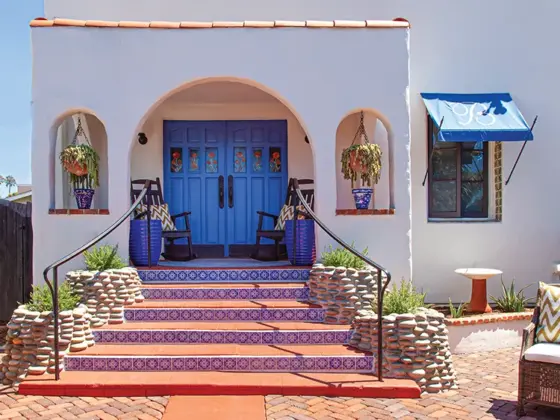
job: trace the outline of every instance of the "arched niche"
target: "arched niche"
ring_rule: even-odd
[[[352,193],[351,181],[344,179],[341,161],[342,152],[352,144],[359,126],[361,110],[364,114],[364,125],[370,143],[378,144],[382,152],[382,168],[379,183],[373,186],[374,191],[369,209],[380,210],[393,209],[393,134],[389,123],[383,115],[374,109],[357,109],[346,114],[339,123],[336,134],[336,162],[337,182],[336,186],[337,196],[337,211],[356,209]],[[363,140],[359,137],[356,142]]]
[[[58,117],[52,127],[51,132],[51,143],[52,149],[50,168],[50,190],[51,209],[77,209],[76,201],[73,195],[73,189],[69,181],[69,175],[63,168],[59,157],[61,152],[74,141],[78,144],[85,144],[88,140],[99,156],[99,186],[95,188],[91,209],[109,209],[109,198],[108,189],[109,179],[108,156],[108,142],[106,130],[104,124],[92,111],[79,109],[69,111]],[[76,131],[80,121],[85,135],[76,135]]]

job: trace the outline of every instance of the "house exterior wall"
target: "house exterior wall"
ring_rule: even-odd
[[[560,258],[560,224],[556,222],[560,209],[557,177],[552,176],[560,150],[556,125],[558,108],[556,101],[560,88],[557,79],[560,64],[555,37],[550,35],[560,10],[560,2],[553,0],[530,2],[519,0],[471,0],[467,2],[432,0],[428,3],[415,0],[354,0],[350,3],[337,0],[268,0],[208,0],[202,3],[194,0],[45,0],[46,17],[119,20],[166,20],[391,19],[398,16],[407,18],[411,22],[410,61],[410,85],[412,234],[409,238],[412,252],[412,277],[415,283],[426,291],[430,301],[445,302],[449,296],[456,301],[469,299],[470,282],[452,273],[454,269],[465,266],[498,268],[504,271],[504,280],[515,278],[519,287],[540,281],[553,281],[552,263]],[[422,184],[427,162],[426,112],[419,94],[424,91],[459,92],[510,92],[529,122],[538,114],[539,120],[534,131],[535,141],[528,144],[509,185],[503,188],[503,219],[501,223],[436,223],[427,221],[427,190]],[[370,67],[372,78],[382,68],[384,77],[391,76],[391,58],[382,46],[371,44],[362,50],[352,43],[344,47],[354,52],[351,68],[359,66]],[[521,145],[513,142],[503,146],[504,181],[514,163]],[[385,248],[400,252],[392,240],[396,234],[385,229],[381,232],[370,231],[371,241],[382,241]],[[384,254],[370,253],[374,258],[396,273],[402,272],[392,259],[386,259]],[[500,294],[498,278],[488,281],[489,293]],[[351,218],[352,228],[363,231],[360,223],[369,218]],[[297,59],[291,69],[311,71]],[[329,216],[329,222],[343,219]],[[367,92],[374,101],[374,92]]]
[[[287,106],[309,136],[315,169],[316,213],[335,231],[361,248],[368,246],[372,255],[392,269],[396,276],[410,277],[410,266],[409,123],[407,99],[408,73],[408,29],[324,30],[290,28],[275,30],[242,28],[238,29],[171,30],[113,29],[56,27],[32,29],[34,58],[33,87],[33,164],[35,253],[34,269],[36,282],[40,282],[42,269],[51,262],[81,245],[103,230],[130,207],[129,191],[131,174],[141,174],[140,166],[129,161],[135,156],[137,134],[151,122],[156,125],[150,135],[157,132],[163,116],[155,116],[159,105],[175,90],[210,78],[217,81],[232,80],[255,84],[272,93]],[[395,205],[400,211],[391,218],[336,217],[336,133],[339,122],[350,112],[362,108],[373,108],[391,122],[395,138]],[[76,110],[88,111],[99,118],[107,133],[108,168],[110,176],[108,199],[110,215],[49,215],[50,191],[55,176],[49,162],[54,159],[55,123]],[[128,249],[128,226],[124,225],[107,238],[109,243],[118,243],[120,252],[126,257]],[[357,58],[354,48],[361,50],[372,49],[382,53],[388,64],[379,67],[376,55],[365,56],[363,66],[347,66]],[[318,234],[319,251],[329,242],[325,234]],[[140,160],[161,161],[160,156],[142,154]],[[80,260],[62,267],[60,272],[83,265]],[[377,235],[390,239],[391,246],[379,241]],[[72,66],[68,66],[68,51],[72,51]]]

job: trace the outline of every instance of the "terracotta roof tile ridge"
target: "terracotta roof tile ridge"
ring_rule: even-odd
[[[291,21],[281,20],[259,21],[252,20],[242,21],[114,21],[92,20],[82,20],[55,18],[50,20],[45,18],[36,18],[30,22],[30,27],[82,27],[105,28],[168,29],[193,29],[216,28],[344,28],[348,29],[357,28],[410,28],[409,22],[402,18],[396,18],[393,20],[331,20],[327,21],[323,20],[299,20]]]

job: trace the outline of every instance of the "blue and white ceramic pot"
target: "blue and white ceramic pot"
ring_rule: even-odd
[[[355,201],[356,209],[368,209],[370,204],[373,191],[373,188],[358,188],[356,189],[352,189],[352,193]]]

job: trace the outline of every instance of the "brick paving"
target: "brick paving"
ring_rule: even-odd
[[[306,420],[310,419],[333,420],[376,420],[399,419],[404,420],[423,419],[460,420],[483,419],[515,420],[519,418],[515,415],[517,387],[517,363],[519,348],[462,356],[455,356],[454,361],[459,380],[460,389],[439,395],[426,396],[418,400],[299,397],[266,396],[266,411],[268,420]],[[161,419],[170,397],[128,398],[51,397],[17,395],[11,387],[0,390],[0,420],[7,419],[27,420],[36,418],[48,420],[73,419],[111,420],[118,419],[135,419],[146,420]],[[547,420],[560,419],[560,410],[528,406],[526,420]]]
[[[425,396],[418,400],[305,397],[266,396],[267,420],[307,420],[311,419],[332,420],[382,420],[393,419],[408,420],[419,419],[462,420],[489,419],[510,420],[520,419],[515,413],[517,398],[517,365],[519,354],[519,348],[514,348],[454,357],[454,362],[458,377],[459,389],[442,394]],[[543,407],[532,407],[526,407],[527,415],[521,419],[530,420],[560,420],[560,410]]]

